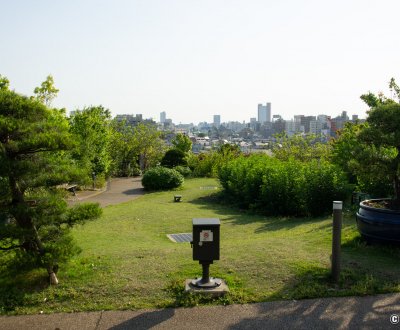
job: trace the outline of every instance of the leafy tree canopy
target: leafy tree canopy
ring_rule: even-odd
[[[49,74],[44,82],[43,81],[40,87],[36,87],[34,90],[34,94],[36,95],[37,100],[49,107],[51,104],[53,100],[57,95],[59,91],[54,85],[54,80],[52,76],[50,75]]]
[[[178,133],[172,141],[171,141],[174,146],[175,149],[178,149],[185,153],[187,153],[191,151],[192,147],[192,142],[188,136],[184,134]]]
[[[342,168],[357,178],[357,182],[360,188],[375,195],[379,193],[383,195],[375,197],[385,197],[390,194],[394,197],[395,204],[400,205],[400,103],[399,105],[400,90],[393,78],[388,83],[393,95],[390,99],[381,93],[377,95],[370,92],[361,96],[361,99],[370,107],[365,124],[353,125],[349,124],[340,132],[337,140],[333,142],[334,156],[334,161],[339,164]],[[391,192],[387,189],[391,186]]]
[[[304,136],[299,134],[289,137],[285,135],[280,135],[276,136],[277,142],[274,146],[272,150],[276,158],[283,160],[288,160],[291,158],[296,159],[302,161],[310,161],[314,159],[328,159],[330,152],[330,146],[326,143],[322,143],[316,135],[310,134]]]
[[[111,161],[108,149],[111,136],[111,127],[110,129],[111,116],[110,111],[101,106],[93,106],[81,110],[77,110],[70,118],[71,131],[77,141],[77,147],[74,149],[73,156],[87,172],[87,176],[90,177],[92,172],[99,174],[106,174],[109,172]]]
[[[7,77],[3,76],[0,73],[0,90],[8,90],[9,88],[9,81]]]

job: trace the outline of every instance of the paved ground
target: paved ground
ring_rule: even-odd
[[[43,315],[11,316],[0,316],[0,330],[20,330],[91,329],[95,330],[108,329],[122,330],[127,329],[139,330],[144,329],[218,329],[362,329],[400,329],[400,308],[400,294],[389,294],[376,296],[316,299],[297,301],[284,301],[254,304],[170,309],[160,309],[129,311],[114,311],[66,313]],[[82,201],[93,201],[98,202],[103,206],[125,202],[140,196],[144,192],[140,183],[140,178],[126,178],[122,179],[113,179],[105,191],[89,192],[79,192],[71,203],[76,203]]]
[[[400,324],[392,324],[390,320],[391,315],[400,315],[400,294],[390,294],[371,297],[314,299],[310,300],[275,302],[241,305],[150,310],[128,311],[110,311],[83,313],[18,316],[0,317],[0,330],[27,329],[31,330],[78,329],[91,329],[95,330],[108,329],[122,330],[127,329],[139,330],[144,329],[183,329],[187,330],[208,329],[318,329],[400,329]],[[397,317],[393,317],[391,321],[397,321]]]
[[[133,178],[115,178],[109,181],[105,190],[93,191],[78,191],[77,196],[73,197],[69,200],[69,204],[72,205],[83,201],[98,202],[102,207],[110,205],[117,204],[131,200],[136,198],[140,196],[144,193],[143,187],[141,184],[141,177],[135,177]]]

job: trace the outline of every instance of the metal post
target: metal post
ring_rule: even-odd
[[[94,171],[92,173],[93,184],[92,182],[93,190],[95,190],[95,183],[96,175]]]
[[[208,283],[210,282],[209,273],[209,269],[210,263],[206,262],[202,262],[202,276],[201,283],[204,284]]]
[[[342,217],[342,201],[333,201],[333,226],[332,249],[332,256],[331,260],[332,264],[332,277],[334,282],[336,283],[339,281],[340,269],[341,255],[340,257],[341,251],[341,239]]]

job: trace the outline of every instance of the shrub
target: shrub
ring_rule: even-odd
[[[291,159],[283,161],[264,155],[253,155],[249,157],[240,157],[229,162],[222,166],[219,171],[219,179],[224,190],[224,197],[242,207],[256,209],[267,215],[292,215],[296,216],[319,215],[331,210],[332,200],[345,200],[348,192],[345,175],[335,166],[327,162],[310,161],[306,163]]]
[[[194,177],[213,177],[214,173],[213,168],[217,160],[217,155],[214,151],[209,153],[202,153],[194,157],[196,158],[192,158],[189,165],[191,166],[193,173]]]
[[[210,152],[204,153],[197,155],[192,155],[188,160],[188,166],[193,170],[193,176],[198,177],[218,177],[218,173],[222,165],[223,165],[230,160],[238,157],[241,155],[240,148],[234,145],[222,145],[218,150],[214,150]]]
[[[190,168],[186,166],[187,167],[183,166],[177,166],[173,168],[175,169],[173,170],[175,170],[181,174],[182,176],[186,177],[190,176],[192,172]]]
[[[143,187],[147,190],[166,190],[176,188],[182,185],[184,181],[184,177],[176,170],[163,167],[156,167],[150,169],[146,171],[142,178],[142,183]]]

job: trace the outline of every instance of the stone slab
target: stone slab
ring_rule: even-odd
[[[191,284],[192,281],[198,279],[187,279],[185,282],[185,292],[187,292],[199,294],[212,295],[210,296],[217,297],[222,296],[228,292],[229,292],[229,289],[225,281],[221,279],[221,285],[217,287],[208,289],[200,288],[196,287]]]

